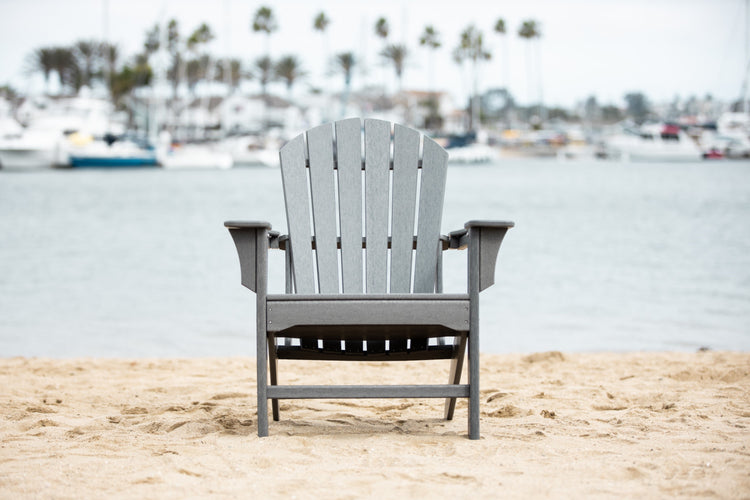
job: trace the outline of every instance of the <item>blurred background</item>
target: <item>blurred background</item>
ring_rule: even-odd
[[[284,142],[312,126],[350,116],[386,119],[421,129],[447,148],[451,157],[443,225],[447,233],[470,219],[509,219],[517,221],[501,249],[496,284],[482,298],[482,350],[489,352],[549,350],[673,350],[750,349],[750,125],[749,94],[750,9],[747,0],[530,1],[505,5],[476,1],[301,2],[90,0],[3,0],[0,11],[0,356],[178,356],[253,354],[253,295],[239,286],[239,271],[232,242],[221,223],[227,219],[267,220],[286,230],[277,151]],[[446,291],[465,288],[465,255],[446,258]],[[283,262],[277,261],[271,284],[283,289]]]

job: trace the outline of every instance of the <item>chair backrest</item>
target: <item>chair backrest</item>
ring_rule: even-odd
[[[280,149],[281,168],[290,242],[294,292],[304,294],[335,294],[434,293],[436,289],[440,233],[448,154],[437,143],[415,130],[385,121],[368,119],[353,118],[318,126],[296,137]]]

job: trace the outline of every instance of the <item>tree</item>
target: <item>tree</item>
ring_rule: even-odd
[[[584,117],[586,121],[590,124],[598,122],[601,114],[601,110],[595,95],[590,95],[586,100],[584,104]]]
[[[334,59],[335,67],[343,74],[345,86],[344,87],[344,92],[342,95],[342,117],[344,113],[347,105],[351,85],[351,81],[353,70],[356,64],[356,58],[352,52],[344,52],[336,55]]]
[[[187,48],[190,50],[196,50],[212,41],[215,37],[209,25],[203,23],[196,28],[187,40]]]
[[[172,90],[172,101],[176,100],[178,87],[179,87],[181,76],[181,68],[184,63],[181,47],[182,42],[179,30],[179,26],[177,20],[171,19],[168,24],[167,29],[167,51],[171,57],[170,66],[167,71],[167,77],[171,84]]]
[[[461,33],[459,44],[454,50],[454,59],[458,64],[462,64],[466,61],[471,61],[472,65],[473,83],[473,90],[471,100],[471,123],[470,128],[475,131],[479,126],[479,121],[480,117],[478,84],[479,76],[479,66],[481,62],[491,58],[491,53],[485,50],[483,43],[483,35],[474,25],[470,25]]]
[[[303,76],[306,73],[302,70],[300,61],[294,55],[288,55],[281,58],[275,65],[275,74],[277,78],[285,81],[289,95],[291,96],[292,87],[296,80]]]
[[[90,86],[97,71],[97,66],[99,62],[100,50],[100,43],[92,40],[80,40],[73,46],[73,53],[77,60],[80,71],[81,85]]]
[[[626,103],[626,114],[639,124],[644,122],[650,113],[650,105],[648,100],[644,94],[640,92],[630,92],[624,96]]]
[[[506,37],[506,24],[504,18],[498,18],[494,27],[494,32],[501,38],[502,44],[502,84],[506,89],[508,86],[508,70],[509,60],[505,35]]]
[[[66,87],[76,93],[77,93],[81,86],[81,72],[72,49],[67,47],[56,47],[53,51],[53,67],[59,78],[62,88]]]
[[[326,16],[325,12],[321,11],[317,15],[314,19],[313,24],[314,31],[318,31],[321,35],[323,46],[323,50],[324,60],[328,60],[328,41],[326,31],[330,23],[330,19]],[[324,68],[323,73],[322,82],[326,82],[326,72]]]
[[[149,57],[160,49],[160,32],[159,25],[155,24],[150,30],[146,32],[146,39],[144,42],[144,52],[148,58]]]
[[[192,33],[188,38],[186,42],[187,49],[193,53],[198,58],[188,63],[188,73],[191,73],[190,63],[194,66],[196,61],[199,65],[198,71],[193,66],[192,73],[194,79],[197,75],[198,80],[207,78],[211,80],[213,75],[210,73],[213,67],[210,56],[208,52],[202,53],[201,48],[205,46],[212,41],[215,37],[209,25],[202,23]],[[191,88],[195,88],[197,80],[193,80]],[[188,79],[192,78],[189,74]]]
[[[262,6],[255,13],[252,24],[252,30],[257,33],[264,33],[266,36],[266,57],[270,57],[270,36],[273,32],[278,30],[278,25],[271,8],[266,6]]]
[[[382,17],[377,19],[375,26],[375,32],[377,36],[383,39],[384,45],[389,35],[390,29],[389,24],[386,18]]]
[[[429,49],[431,51],[429,61],[428,77],[432,90],[434,90],[434,68],[433,66],[434,52],[442,45],[439,34],[431,24],[425,27],[423,32],[419,39],[419,44]]]
[[[230,59],[228,65],[224,64],[217,67],[218,72],[215,80],[220,81],[227,82],[232,92],[236,91],[242,79],[247,76],[243,70],[241,61],[238,59]],[[227,66],[229,67],[229,75],[226,74]]]
[[[315,17],[313,25],[315,30],[324,33],[330,23],[330,19],[326,16],[325,12],[322,11]]]
[[[110,94],[114,101],[113,86],[113,78],[116,73],[117,66],[120,55],[119,47],[117,45],[106,42],[102,42],[99,50],[105,66],[105,73],[103,77]]]
[[[254,62],[254,76],[257,78],[261,85],[263,97],[267,95],[267,85],[272,79],[274,66],[272,60],[267,56],[258,57]]]
[[[51,74],[55,69],[55,47],[43,47],[34,50],[28,57],[29,63],[29,71],[39,71],[43,74],[45,82],[45,93],[49,93],[49,78]]]
[[[408,50],[406,46],[398,44],[387,45],[380,53],[380,56],[392,63],[399,83],[398,86],[400,91],[402,84],[402,78],[406,60],[408,55]]]
[[[541,32],[536,21],[532,20],[525,20],[521,25],[518,32],[518,36],[527,41],[526,65],[527,69],[527,83],[529,90],[527,98],[530,104],[532,91],[531,90],[533,84],[532,71],[531,51],[533,42],[541,37]],[[541,75],[539,75],[539,107],[541,111],[543,100],[541,93]],[[539,59],[537,53],[537,64],[539,64]]]
[[[379,17],[376,22],[374,29],[377,36],[382,39],[384,50],[387,43],[387,39],[389,35],[390,31],[390,27],[388,22],[385,17]],[[383,75],[383,92],[385,95],[386,87],[385,82],[386,78],[386,74],[384,70]]]

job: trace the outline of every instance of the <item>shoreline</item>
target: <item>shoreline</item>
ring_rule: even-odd
[[[0,493],[15,498],[43,497],[76,498],[97,495],[112,497],[259,496],[280,497],[382,498],[396,495],[470,498],[532,498],[556,496],[749,498],[750,488],[750,352],[689,352],[483,354],[481,361],[481,441],[467,440],[466,401],[459,399],[454,421],[442,421],[442,400],[282,400],[280,422],[270,422],[270,437],[259,440],[256,434],[254,358],[104,359],[0,358]],[[356,363],[281,361],[280,383],[441,383],[448,372],[448,362]]]

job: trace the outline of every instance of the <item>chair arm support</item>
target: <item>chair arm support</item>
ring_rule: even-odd
[[[494,284],[494,278],[497,255],[501,244],[508,229],[514,227],[514,223],[507,221],[472,220],[466,223],[463,229],[451,232],[449,236],[449,247],[457,249],[469,248],[471,252],[477,252],[475,261],[478,262],[478,292],[483,290]]]
[[[223,224],[228,228],[236,247],[240,263],[241,275],[241,284],[251,290],[257,293],[266,281],[267,265],[267,254],[268,248],[274,245],[278,246],[279,233],[271,230],[271,226],[268,222],[248,221],[228,221]]]

